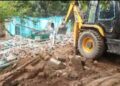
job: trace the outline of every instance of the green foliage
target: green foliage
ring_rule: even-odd
[[[60,0],[56,1],[51,1],[53,0],[45,1],[42,0],[38,1],[30,1],[32,0],[27,1],[23,1],[17,0],[19,1],[0,1],[0,21],[4,21],[4,19],[10,18],[14,16],[27,17],[25,16],[38,17],[45,17],[59,15],[66,15],[67,11],[68,10],[70,1],[63,1],[65,0],[58,1]],[[87,5],[88,1],[84,0],[83,1],[79,1],[81,5],[83,11],[86,11],[87,9]]]
[[[28,14],[30,16],[32,16],[37,17],[35,16],[44,17],[51,16],[60,15],[64,15],[66,12],[69,4],[68,5],[68,1],[65,2],[61,1],[44,1],[40,0],[42,1],[29,1],[29,2],[31,6],[31,8]]]
[[[84,12],[86,12],[88,8],[88,5],[89,1],[83,0],[84,1],[81,0],[77,2],[79,2],[79,5],[81,5],[81,10]]]
[[[1,22],[5,19],[10,17],[15,14],[15,8],[13,8],[13,3],[9,1],[0,1],[0,22]]]
[[[10,17],[15,16],[21,16],[21,17],[25,16],[40,17],[54,16],[57,15],[65,15],[67,12],[69,5],[70,1],[51,1],[53,0],[49,1],[41,1],[43,0],[39,1],[23,1],[17,0],[19,1],[0,1],[0,20],[3,20]],[[80,4],[81,4],[83,9],[86,10],[87,4],[86,6],[87,1],[83,1],[85,0],[81,1],[80,0]]]
[[[42,1],[0,1],[0,20],[3,21],[5,19],[9,18],[13,16],[17,16],[24,17],[26,16],[39,17],[56,16],[54,15],[65,15],[68,9],[69,3],[69,1],[44,1],[40,0]]]
[[[4,22],[5,19],[9,19],[14,16],[22,16],[26,14],[30,9],[29,8],[30,4],[29,6],[28,2],[24,1],[0,1],[0,21],[3,22]]]
[[[106,8],[110,6],[110,1],[101,1],[99,2],[102,10],[108,9]]]

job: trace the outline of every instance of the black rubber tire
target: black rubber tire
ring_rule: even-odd
[[[95,58],[100,57],[103,53],[105,49],[104,48],[104,41],[102,37],[97,31],[91,30],[86,30],[82,32],[79,37],[78,42],[78,49],[81,55],[86,58]],[[88,36],[92,38],[94,43],[94,46],[92,52],[89,53],[84,51],[84,49],[82,47],[82,43],[84,38],[88,37]]]

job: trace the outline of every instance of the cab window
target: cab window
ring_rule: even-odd
[[[112,1],[106,1],[108,2],[103,1],[105,2],[100,2],[98,9],[99,7],[98,11],[99,9],[98,14],[98,19],[101,20],[106,20],[104,19],[109,20],[110,20],[114,18],[115,16],[115,3]]]

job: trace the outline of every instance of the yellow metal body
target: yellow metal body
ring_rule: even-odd
[[[98,25],[94,24],[94,25],[87,24],[83,24],[82,27],[87,28],[92,28],[97,29],[97,30],[100,34],[100,35],[104,37],[105,35],[103,29],[103,28]]]
[[[65,18],[65,23],[67,23],[68,19],[70,15],[70,14],[74,13],[74,16],[75,20],[73,30],[74,42],[74,46],[77,47],[78,40],[79,36],[80,33],[82,28],[85,29],[90,29],[88,28],[96,29],[101,35],[102,36],[104,37],[105,35],[103,29],[103,28],[98,25],[94,24],[83,24],[83,21],[81,17],[79,7],[74,3],[77,1],[71,1],[67,14]]]

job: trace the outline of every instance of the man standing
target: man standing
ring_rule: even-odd
[[[49,37],[51,41],[52,45],[52,47],[55,43],[55,32],[54,23],[52,22],[50,26],[50,37]]]

